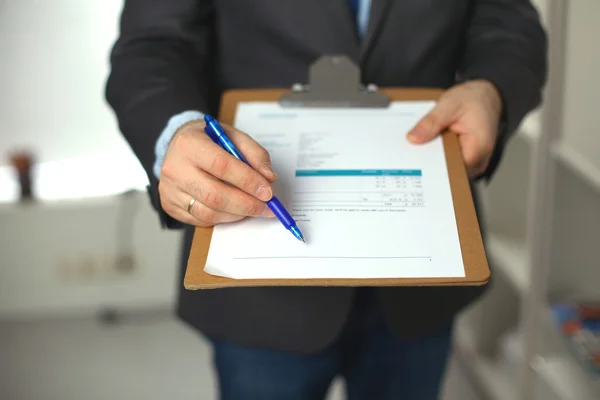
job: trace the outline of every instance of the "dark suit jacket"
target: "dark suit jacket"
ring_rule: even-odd
[[[122,132],[147,172],[150,182],[149,193],[164,226],[186,229],[181,265],[183,276],[193,228],[181,226],[162,211],[152,170],[155,142],[170,117],[180,112],[193,109],[216,114],[220,93],[229,88],[288,87],[296,82],[307,82],[308,65],[324,53],[344,53],[361,66],[363,82],[386,86],[450,87],[459,79],[485,78],[494,83],[502,94],[504,105],[503,125],[491,165],[484,177],[489,178],[498,164],[505,142],[527,113],[539,104],[546,77],[546,37],[536,11],[527,0],[373,0],[367,34],[360,41],[346,0],[127,0],[122,14],[121,33],[111,55],[112,70],[107,85],[107,99],[114,109]],[[329,343],[342,328],[353,296],[353,288],[255,288],[184,291],[180,280],[179,315],[191,325],[209,335],[249,345],[313,352]],[[387,288],[379,290],[391,328],[400,337],[414,337],[446,323],[460,310],[480,295],[485,288]]]

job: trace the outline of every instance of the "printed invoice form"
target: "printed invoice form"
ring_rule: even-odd
[[[436,103],[432,102],[395,102],[385,109],[286,109],[272,102],[238,103],[235,126],[249,134],[270,152],[273,168],[279,174],[274,189],[276,195],[291,213],[305,237],[306,243],[299,242],[277,219],[249,218],[239,222],[215,226],[205,268],[206,273],[237,279],[370,278],[408,278],[465,277],[443,145],[441,137],[425,145],[414,145],[407,141],[406,134]]]

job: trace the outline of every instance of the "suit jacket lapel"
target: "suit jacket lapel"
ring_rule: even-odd
[[[388,14],[388,12],[393,0],[371,0],[371,8],[368,22],[365,33],[360,46],[360,57],[361,61],[364,61],[375,42],[375,41]]]

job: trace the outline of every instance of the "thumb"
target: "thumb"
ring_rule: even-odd
[[[423,117],[407,135],[408,140],[413,143],[425,143],[432,140],[436,137],[455,120],[458,109],[456,102],[448,101],[440,101],[428,114]]]

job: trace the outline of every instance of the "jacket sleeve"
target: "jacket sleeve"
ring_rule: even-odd
[[[492,82],[500,92],[503,102],[503,115],[499,134],[489,167],[482,177],[489,180],[497,167],[508,139],[512,136],[526,115],[541,104],[543,88],[547,79],[547,35],[542,25],[538,11],[529,0],[472,0],[473,5],[468,25],[465,30],[466,42],[461,74],[464,80],[477,79],[486,79]]]
[[[106,86],[106,99],[114,111],[121,131],[145,170],[150,182],[148,189],[154,208],[158,211],[162,225],[171,228],[179,228],[183,225],[171,218],[162,210],[158,193],[158,180],[153,171],[155,159],[155,144],[171,117],[186,110],[200,110],[207,113],[212,70],[209,63],[212,37],[212,7],[207,0],[125,0],[120,21],[120,34],[110,54],[110,72]]]

